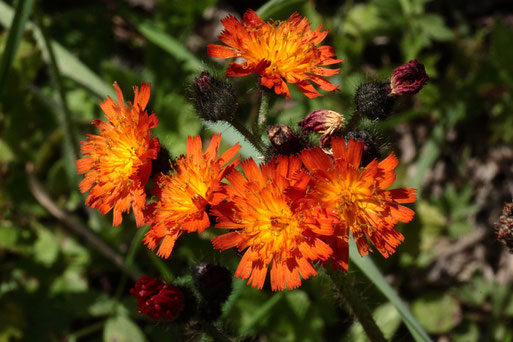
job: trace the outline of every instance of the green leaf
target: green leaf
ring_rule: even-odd
[[[9,31],[7,41],[3,50],[0,62],[0,95],[2,94],[2,90],[6,82],[8,73],[17,51],[18,47],[23,35],[28,18],[32,10],[34,0],[19,0],[12,22],[4,26],[9,27]],[[1,8],[0,13],[2,13]]]
[[[74,293],[85,292],[88,287],[87,281],[83,273],[78,270],[74,268],[68,268],[62,275],[55,279],[50,288],[49,293],[53,295],[63,293]]]
[[[357,4],[349,10],[344,21],[343,26],[344,32],[355,37],[362,35],[369,34],[383,30],[386,28],[387,22],[383,20],[379,15],[379,11],[376,6],[370,5]]]
[[[289,8],[296,8],[305,3],[306,3],[306,0],[270,0],[263,5],[256,11],[259,16],[264,20],[265,20],[282,11]]]
[[[46,229],[42,228],[44,229],[39,229],[38,238],[34,246],[35,260],[47,266],[51,266],[56,260],[58,255],[59,249],[59,245],[55,235]]]
[[[183,61],[185,69],[191,72],[198,72],[209,68],[190,52],[187,49],[182,43],[158,28],[147,22],[143,22],[138,25],[138,29],[142,35],[146,37],[147,39],[167,52],[178,60]]]
[[[419,18],[416,23],[421,27],[426,36],[434,40],[439,41],[445,41],[454,39],[454,35],[452,31],[446,27],[443,18],[437,15],[427,14]]]
[[[447,294],[430,293],[424,295],[415,301],[412,305],[412,311],[419,320],[422,325],[428,332],[438,334],[447,332],[457,326],[461,321],[462,315],[459,302],[451,296]]]
[[[10,226],[6,225],[2,225],[1,227],[0,225],[0,246],[3,248],[11,248],[16,246],[18,239],[19,235],[19,231],[17,228]]]
[[[246,334],[259,322],[265,317],[267,317],[271,311],[283,297],[283,292],[279,292],[274,294],[262,305],[259,308],[256,312],[254,312],[250,320],[246,322],[240,327],[239,332],[242,336]]]
[[[475,342],[479,341],[480,334],[480,330],[477,324],[473,323],[467,323],[451,332],[451,337],[454,342]]]
[[[112,317],[107,320],[104,330],[104,342],[141,342],[146,341],[145,337],[141,329],[131,320],[125,316],[120,315],[118,316]]]
[[[432,341],[398,295],[392,288],[369,256],[361,257],[358,252],[357,247],[353,240],[351,240],[349,249],[351,261],[355,263],[360,269],[388,300],[393,304],[400,314],[403,321],[416,341]]]
[[[306,292],[302,290],[297,290],[293,291],[288,291],[285,296],[288,303],[293,312],[295,313],[299,320],[303,320],[311,304],[311,302]]]
[[[489,55],[492,62],[496,68],[498,73],[504,81],[508,82],[511,85],[513,85],[513,73],[511,70],[511,62],[513,59],[513,52],[511,48],[513,44],[513,31],[505,24],[501,21],[498,21],[493,30],[491,46]]]

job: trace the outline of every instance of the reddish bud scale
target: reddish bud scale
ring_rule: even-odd
[[[131,295],[137,299],[138,311],[143,314],[155,320],[159,320],[174,321],[180,315],[184,308],[184,296],[181,290],[177,287],[167,284],[160,280],[146,276],[142,276],[130,291]]]
[[[429,79],[428,75],[426,74],[424,65],[416,60],[410,60],[408,63],[397,67],[394,71],[390,81],[390,95],[412,95],[418,93],[423,87]]]

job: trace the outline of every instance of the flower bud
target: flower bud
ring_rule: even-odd
[[[229,296],[232,290],[232,275],[230,271],[224,267],[205,263],[201,263],[196,265],[193,272],[194,285],[202,297],[204,301],[208,302],[223,303]]]
[[[311,132],[321,133],[327,135],[331,135],[335,132],[340,130],[343,127],[345,119],[342,115],[334,111],[330,110],[316,110],[309,114],[297,124],[302,127],[304,133],[313,133]]]
[[[167,284],[160,280],[146,276],[142,276],[136,283],[134,287],[130,291],[131,295],[137,299],[138,311],[143,314],[155,320],[160,320],[173,321],[179,317],[184,308],[184,296],[180,288]]]
[[[424,65],[416,60],[410,60],[408,63],[400,66],[395,69],[391,78],[390,87],[390,95],[413,95],[420,91],[429,79],[428,75],[426,74]]]
[[[195,106],[198,116],[203,119],[208,121],[215,122],[222,120],[226,121],[230,121],[233,117],[238,105],[235,93],[231,84],[224,82],[213,77],[207,72],[203,71],[199,76],[194,79]]]
[[[495,232],[497,239],[508,247],[511,254],[513,254],[513,203],[506,203],[503,209],[502,215],[500,217],[498,221],[495,225]]]
[[[363,149],[361,161],[361,166],[363,167],[370,163],[373,159],[381,159],[380,147],[378,142],[379,138],[375,135],[365,130],[360,130],[358,131],[351,131],[347,133],[345,137],[346,143],[349,143],[349,140],[352,139],[363,143]]]
[[[308,142],[301,136],[295,133],[289,126],[282,124],[278,124],[267,127],[267,133],[272,145],[278,154],[285,155],[289,155],[298,153],[304,149],[308,147]]]
[[[379,120],[387,118],[391,113],[395,100],[395,96],[390,96],[390,87],[389,83],[365,83],[359,86],[355,95],[355,99],[354,99],[357,111],[362,115],[372,120]]]

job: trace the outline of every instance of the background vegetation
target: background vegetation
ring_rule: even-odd
[[[78,155],[78,142],[95,129],[89,123],[103,114],[97,104],[114,91],[110,85],[116,80],[130,99],[132,86],[148,81],[153,85],[149,108],[155,111],[160,121],[155,133],[174,156],[185,153],[186,136],[221,131],[228,141],[237,138],[223,127],[207,127],[196,118],[191,101],[191,81],[205,68],[221,76],[227,63],[207,57],[206,44],[217,42],[221,19],[229,14],[240,15],[248,8],[258,9],[263,18],[286,19],[294,10],[309,18],[315,28],[321,24],[330,31],[327,41],[344,60],[340,75],[331,78],[342,90],[311,101],[294,89],[291,100],[277,99],[272,103],[270,121],[293,125],[314,109],[328,108],[350,116],[354,112],[352,98],[358,85],[365,80],[387,80],[393,68],[414,58],[424,63],[431,80],[417,96],[400,100],[393,117],[378,126],[401,159],[397,185],[419,188],[415,222],[399,227],[407,239],[387,261],[377,254],[371,257],[432,338],[441,341],[513,341],[513,256],[496,241],[492,228],[505,202],[513,199],[513,11],[506,1],[379,0],[361,1],[292,0],[219,2],[214,0],[180,1],[148,0],[0,1],[0,228],[0,341],[97,341],[155,341],[202,337],[184,324],[155,324],[139,314],[128,291],[139,274],[154,276],[173,283],[188,283],[193,265],[205,261],[228,266],[233,272],[239,259],[236,253],[213,251],[209,240],[213,233],[191,234],[181,239],[170,260],[161,260],[140,243],[146,228],[136,229],[132,218],[124,219],[122,227],[111,228],[111,215],[104,217],[84,207],[84,195],[79,193],[74,161]],[[333,305],[333,289],[323,274],[304,282],[301,289],[274,294],[269,290],[259,291],[234,279],[234,292],[225,306],[220,323],[231,335],[257,341],[366,340],[360,326],[347,311]],[[405,342],[412,338],[395,307],[353,263],[348,273],[373,310],[386,337]],[[259,97],[253,76],[232,80],[239,94],[239,114],[249,122],[257,115]],[[253,153],[247,145],[243,152]]]

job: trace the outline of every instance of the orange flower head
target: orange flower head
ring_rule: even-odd
[[[394,227],[398,221],[405,222],[411,221],[414,215],[414,211],[399,204],[406,203],[411,203],[415,201],[415,189],[407,188],[384,190],[393,184],[395,177],[394,170],[398,163],[398,159],[392,154],[378,164],[376,158],[363,169],[359,168],[364,144],[351,139],[347,147],[344,138],[332,138],[333,157],[328,156],[320,147],[302,151],[301,159],[316,181],[309,195],[339,221],[334,223],[335,235],[326,239],[334,251],[332,258],[334,268],[347,270],[348,262],[348,241],[350,232],[355,240],[360,254],[365,256],[370,249],[367,238],[385,258],[394,253],[396,248],[404,238]]]
[[[190,232],[201,232],[211,225],[207,212],[209,206],[218,204],[226,198],[226,192],[221,182],[224,177],[233,170],[238,163],[238,158],[229,163],[241,147],[237,143],[218,158],[217,152],[221,141],[221,136],[215,133],[206,152],[202,153],[202,142],[199,136],[189,137],[187,143],[187,154],[177,159],[175,173],[171,175],[160,175],[152,192],[157,198],[157,202],[149,206],[150,218],[150,228],[143,241],[152,251],[158,247],[157,256],[168,258],[178,237],[185,231]]]
[[[234,230],[213,239],[213,246],[221,251],[235,246],[240,251],[246,250],[235,273],[236,278],[249,279],[248,284],[262,289],[266,276],[268,267],[271,267],[270,276],[271,286],[274,291],[299,287],[301,283],[300,275],[304,280],[317,273],[310,262],[317,260],[327,260],[332,252],[331,248],[318,236],[333,234],[331,219],[319,208],[311,206],[303,199],[311,179],[302,166],[301,160],[295,156],[278,156],[278,158],[264,164],[259,168],[252,159],[242,162],[242,168],[246,177],[238,172],[232,173],[226,177],[231,186],[227,188],[229,200],[212,208],[212,213],[218,217],[216,227]]]
[[[95,119],[92,124],[99,128],[99,135],[88,135],[87,141],[82,142],[81,150],[84,157],[76,161],[76,165],[78,174],[86,174],[79,186],[82,193],[91,189],[85,204],[92,208],[97,208],[103,215],[113,209],[113,226],[119,226],[122,221],[122,213],[129,211],[132,206],[138,227],[144,225],[145,221],[143,211],[146,206],[146,197],[144,188],[152,170],[152,159],[156,159],[160,146],[158,138],[151,138],[151,129],[157,126],[158,120],[155,114],[148,115],[145,109],[150,97],[150,85],[142,83],[140,88],[134,87],[134,100],[129,107],[124,104],[123,95],[118,85],[114,82],[114,87],[116,91],[118,103],[109,97],[100,105],[105,114],[107,122]]]
[[[244,76],[254,73],[260,74],[260,83],[264,86],[271,89],[274,87],[276,94],[285,94],[288,99],[290,94],[286,83],[294,83],[308,98],[314,98],[320,95],[310,82],[315,84],[328,91],[333,91],[339,88],[327,81],[323,76],[332,76],[337,74],[340,69],[331,69],[320,67],[338,63],[343,59],[336,59],[334,49],[329,45],[318,46],[327,35],[329,31],[321,31],[321,26],[313,32],[309,21],[296,13],[291,15],[287,21],[264,22],[251,8],[244,14],[242,22],[231,15],[221,21],[225,29],[219,36],[220,40],[227,45],[208,44],[208,55],[218,58],[240,57],[246,60],[241,64],[231,63],[226,72],[227,76]]]

